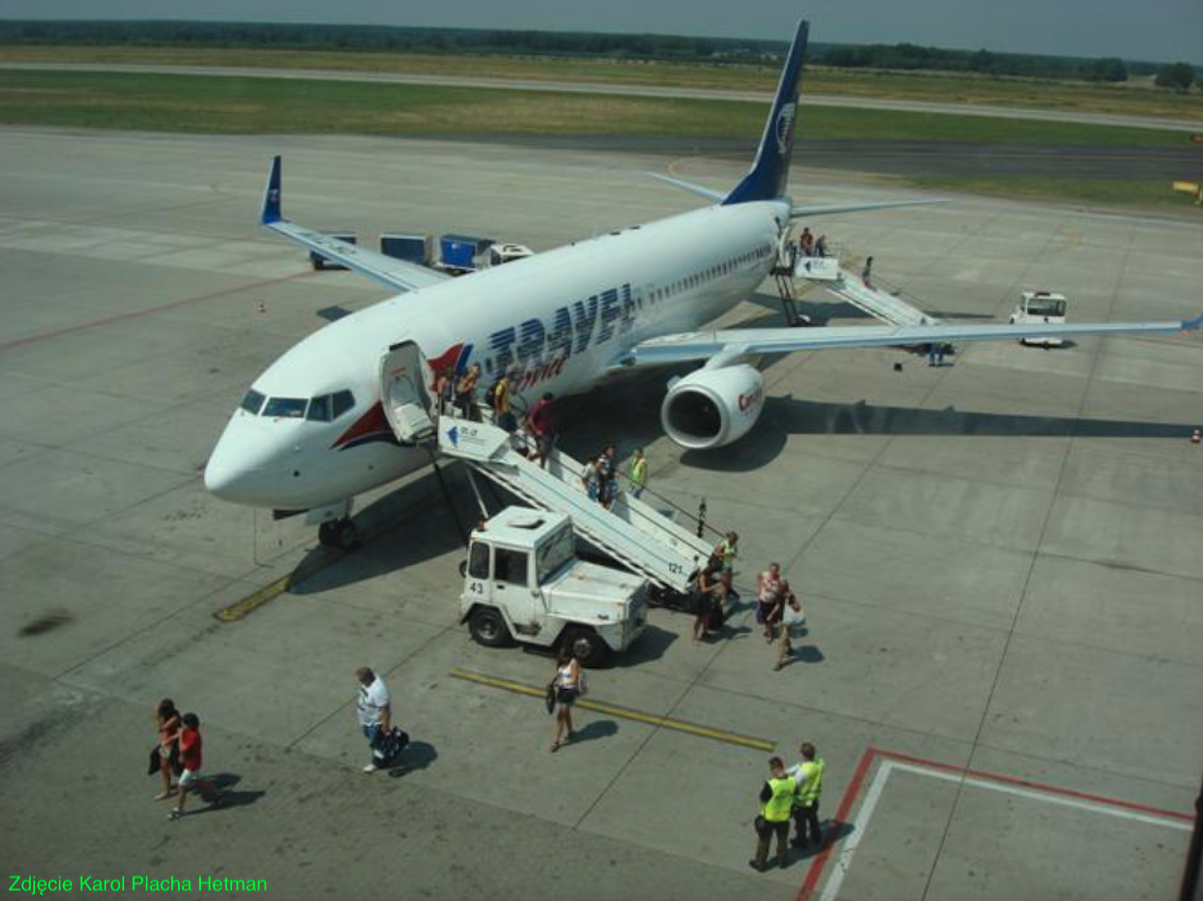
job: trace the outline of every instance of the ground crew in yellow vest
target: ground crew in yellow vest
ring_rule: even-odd
[[[793,816],[796,832],[795,837],[791,843],[796,848],[805,848],[808,840],[808,831],[810,840],[817,848],[823,844],[818,813],[824,770],[824,761],[817,757],[815,746],[809,742],[803,742],[800,747],[802,762],[791,768],[788,773],[795,778],[797,786],[793,809]]]
[[[763,872],[765,868],[772,835],[776,834],[777,860],[779,867],[787,866],[789,822],[797,787],[795,779],[787,774],[782,760],[776,756],[769,760],[770,775],[760,793],[761,813],[755,821],[758,840],[755,859],[749,861],[749,866]]]
[[[628,477],[630,484],[630,494],[637,499],[641,496],[646,487],[648,479],[648,464],[647,459],[642,449],[637,449],[630,461],[628,469]]]

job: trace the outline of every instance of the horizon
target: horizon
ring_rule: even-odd
[[[491,33],[528,33],[666,37],[739,42],[778,43],[783,54],[788,48],[790,42],[786,39],[647,30],[633,31],[586,29],[493,26],[485,27],[471,27],[455,25],[428,25],[298,20],[291,21],[212,18],[123,18],[70,17],[52,18],[39,17],[17,18],[0,15],[0,21],[18,23],[57,24],[65,23],[88,24],[132,23],[141,24],[184,24],[259,26],[316,26],[332,28],[344,28]],[[1027,56],[1058,59],[1092,60],[1118,58],[1125,62],[1164,65],[1184,62],[1203,70],[1203,62],[1186,59],[1156,59],[1127,55],[1085,55],[1070,53],[1052,53],[1018,50],[995,50],[988,47],[957,46],[946,44],[918,43],[912,40],[859,42],[828,40],[810,41],[811,46],[824,47],[915,46],[927,49],[968,53],[976,53],[983,50],[1001,56]],[[559,54],[550,53],[536,55],[602,56],[606,54]]]
[[[603,7],[568,5],[549,0],[513,0],[502,8],[490,0],[462,0],[454,6],[421,3],[398,5],[386,0],[344,0],[336,14],[324,0],[207,0],[202,9],[166,6],[159,0],[111,0],[100,10],[93,0],[6,0],[0,19],[14,21],[149,22],[210,22],[452,29],[517,31],[678,36],[788,42],[798,18],[810,19],[815,44],[864,45],[905,43],[944,49],[1084,59],[1110,58],[1159,63],[1185,62],[1203,66],[1203,4],[1197,0],[1150,0],[1137,6],[1125,0],[1012,0],[1007,4],[958,0],[912,0],[904,5],[885,0],[811,0],[806,8],[785,0],[761,0],[733,13],[729,6],[710,0],[664,0],[652,6],[637,0],[612,0]]]

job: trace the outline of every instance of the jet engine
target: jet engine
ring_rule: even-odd
[[[763,408],[765,383],[763,374],[751,365],[742,364],[715,368],[702,368],[672,383],[661,407],[662,424],[666,433],[675,443],[690,449],[706,449],[725,446],[744,436],[756,422]]]

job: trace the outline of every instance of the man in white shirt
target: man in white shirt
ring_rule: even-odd
[[[377,752],[375,748],[378,738],[389,733],[391,726],[391,698],[385,682],[368,667],[362,667],[356,671],[359,687],[357,710],[360,725],[372,751],[372,758],[368,765],[363,768],[363,772],[372,773],[382,768],[386,762]]]

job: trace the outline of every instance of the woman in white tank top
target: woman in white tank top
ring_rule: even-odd
[[[581,667],[569,647],[565,646],[559,651],[555,675],[553,683],[557,705],[556,714],[556,726],[551,751],[555,752],[574,737],[571,709],[580,692],[581,682]]]

